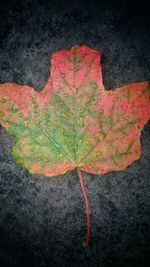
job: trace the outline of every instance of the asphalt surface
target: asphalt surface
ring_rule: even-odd
[[[85,209],[78,176],[75,170],[58,177],[45,177],[41,175],[32,175],[25,169],[17,165],[13,160],[11,154],[11,149],[15,141],[0,126],[0,267],[10,266],[15,267],[81,267],[135,267],[147,267],[150,263],[150,123],[146,124],[141,136],[142,152],[141,158],[129,166],[125,171],[113,172],[103,175],[94,175],[84,172],[84,180],[90,203],[92,244],[89,248],[83,247],[82,243],[86,230]],[[45,1],[40,0],[34,1],[5,1],[1,0],[0,8],[0,83],[13,82],[34,87],[41,91],[49,76],[50,60],[52,53],[63,48],[69,48],[76,44],[83,44],[102,50],[102,65],[103,81],[106,89],[114,89],[131,82],[150,80],[150,29],[149,9],[143,1],[139,3],[130,1],[97,1],[65,0]]]

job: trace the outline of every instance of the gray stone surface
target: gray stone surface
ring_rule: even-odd
[[[27,267],[31,266],[42,267],[73,267],[77,266],[104,267],[126,267],[149,266],[150,256],[150,122],[145,127],[141,135],[142,151],[141,158],[122,172],[113,172],[103,175],[92,175],[88,173],[83,173],[90,204],[92,245],[88,248],[82,247],[82,241],[86,232],[86,221],[84,204],[78,177],[76,171],[69,172],[65,175],[51,178],[38,175],[30,175],[27,170],[22,168],[15,163],[11,156],[11,149],[15,140],[9,136],[1,126],[0,131],[0,266]],[[142,1],[138,3],[130,1],[100,1],[62,0],[44,1],[40,0],[34,1],[17,1],[1,1],[0,16],[1,20],[0,27],[0,83],[11,82],[32,86],[38,90],[42,89],[48,78],[50,66],[50,57],[54,51],[64,48],[68,48],[76,44],[85,44],[91,47],[100,49],[103,53],[102,62],[103,81],[106,89],[115,88],[131,82],[150,80],[150,24],[148,7]]]

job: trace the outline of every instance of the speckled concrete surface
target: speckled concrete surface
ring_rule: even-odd
[[[27,267],[31,266],[42,267],[74,267],[78,266],[103,267],[126,267],[149,266],[150,258],[150,123],[148,123],[143,130],[141,138],[142,148],[142,157],[125,170],[120,172],[113,172],[103,175],[92,175],[84,172],[84,179],[90,203],[92,230],[92,245],[88,248],[82,247],[82,241],[86,232],[86,225],[84,204],[79,182],[76,171],[69,172],[62,176],[50,178],[38,175],[30,175],[27,170],[22,168],[15,163],[11,156],[11,148],[14,143],[14,139],[7,135],[4,129],[0,127],[0,266]],[[41,90],[46,82],[49,75],[50,62],[49,60],[52,53],[63,48],[68,48],[76,44],[83,44],[100,49],[103,53],[102,62],[103,81],[106,89],[119,87],[127,83],[150,80],[150,48],[149,11],[142,0],[139,4],[131,1],[97,1],[65,0],[45,1],[40,0],[34,1],[2,1],[0,11],[0,82],[15,82],[21,84],[27,84]]]

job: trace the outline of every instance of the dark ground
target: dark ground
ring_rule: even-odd
[[[142,150],[142,157],[124,171],[118,172],[113,172],[103,175],[92,175],[84,172],[84,179],[88,194],[91,208],[92,238],[93,242],[91,248],[83,248],[82,242],[86,229],[85,213],[82,193],[76,171],[69,172],[62,176],[50,178],[38,175],[30,175],[27,171],[16,164],[11,157],[11,150],[14,140],[7,135],[4,129],[0,127],[0,267],[10,266],[17,267],[74,267],[79,266],[113,267],[150,266],[150,122],[145,127],[141,136]],[[86,1],[74,0],[62,1],[58,0],[52,1],[8,1],[0,1],[0,38],[1,42],[0,49],[0,82],[15,82],[21,84],[27,84],[40,90],[46,82],[49,75],[49,59],[53,52],[63,48],[68,48],[76,44],[85,44],[93,48],[97,48],[103,51],[102,63],[103,79],[106,89],[119,87],[127,83],[150,80],[150,31],[149,8],[142,2],[120,1],[120,5],[115,1]]]

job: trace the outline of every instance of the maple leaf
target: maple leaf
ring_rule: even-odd
[[[0,124],[12,135],[16,138],[16,143],[12,150],[12,154],[15,161],[24,167],[28,169],[30,173],[39,173],[48,176],[60,175],[77,167],[78,173],[80,180],[86,203],[88,226],[88,235],[87,244],[89,241],[89,224],[88,203],[81,174],[81,170],[97,174],[103,174],[115,170],[123,170],[135,160],[139,158],[141,153],[140,136],[142,129],[150,117],[150,86],[148,82],[142,82],[129,84],[115,90],[105,90],[102,81],[100,61],[100,52],[85,46],[74,46],[70,50],[64,49],[53,54],[51,61],[51,74],[43,90],[39,92],[28,86],[24,86],[13,83],[0,84]]]

